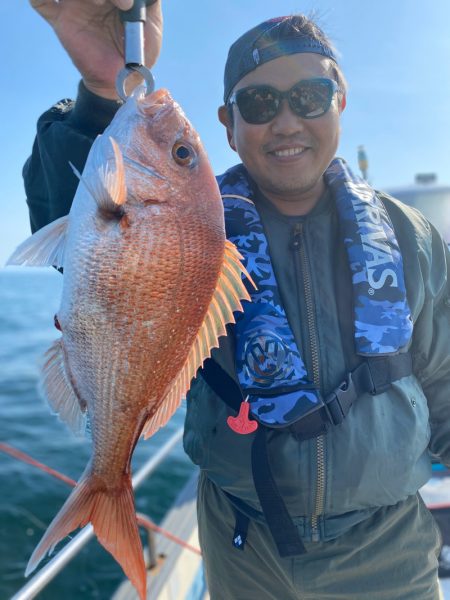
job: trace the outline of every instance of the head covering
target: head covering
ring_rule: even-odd
[[[224,80],[224,103],[226,103],[235,85],[247,74],[263,64],[278,57],[298,53],[316,53],[331,59],[337,63],[335,54],[331,46],[311,36],[298,31],[293,28],[291,33],[281,35],[281,39],[277,40],[276,31],[271,31],[278,27],[291,17],[285,16],[265,21],[245,33],[233,43],[229,50],[228,56],[225,67]]]

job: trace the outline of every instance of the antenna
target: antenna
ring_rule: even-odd
[[[358,165],[361,172],[363,178],[367,181],[368,181],[368,161],[366,153],[363,145],[359,145],[361,146],[358,146]]]

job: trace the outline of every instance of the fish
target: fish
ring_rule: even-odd
[[[226,239],[221,195],[200,138],[168,91],[162,88],[147,96],[139,87],[118,111],[106,131],[95,139],[82,174],[72,167],[80,180],[70,213],[45,226],[17,247],[7,264],[34,266],[54,266],[63,270],[62,299],[54,321],[61,334],[46,352],[41,375],[41,387],[53,411],[78,435],[83,434],[88,418],[92,440],[92,455],[77,484],[36,547],[26,569],[27,577],[56,544],[76,529],[91,523],[99,542],[113,555],[143,600],[146,596],[146,572],[135,512],[130,463],[138,438],[151,436],[170,419],[189,388],[191,380],[226,330],[226,324],[234,322],[234,311],[242,311],[242,301],[250,299],[245,283],[247,275],[236,247]]]

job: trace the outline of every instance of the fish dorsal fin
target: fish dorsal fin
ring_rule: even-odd
[[[64,353],[62,340],[58,338],[50,347],[44,356],[45,360],[42,370],[40,384],[41,391],[47,400],[53,410],[68,426],[77,436],[83,436],[86,429],[86,418],[87,414],[86,407],[82,405],[72,385],[64,363]]]
[[[100,210],[104,213],[114,215],[121,215],[123,212],[123,205],[126,201],[127,194],[125,180],[125,171],[123,157],[117,142],[111,137],[108,137],[113,149],[115,169],[109,162],[102,161],[94,171],[94,176],[85,177],[76,169],[72,163],[69,163],[75,174],[85,186],[90,194],[96,202]],[[100,162],[99,156],[101,151],[93,147],[94,155],[93,163]]]
[[[64,253],[66,237],[66,233],[69,217],[66,215],[56,220],[39,230],[19,245],[8,260],[6,265],[43,266],[54,266],[59,268],[64,266]]]
[[[242,274],[251,280],[249,276],[241,262],[241,256],[234,245],[226,239],[224,258],[216,287],[206,315],[190,351],[184,366],[173,382],[170,390],[154,414],[149,417],[144,427],[143,432],[145,439],[149,437],[168,421],[178,407],[189,388],[191,381],[198,369],[211,354],[211,350],[219,345],[218,337],[226,334],[226,324],[235,322],[233,311],[243,311],[241,300],[251,300],[242,280]]]

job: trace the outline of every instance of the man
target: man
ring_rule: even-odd
[[[224,201],[228,237],[238,245],[258,286],[244,312],[193,383],[188,400],[184,442],[187,453],[201,469],[198,498],[199,532],[209,590],[214,600],[254,599],[437,600],[438,529],[416,492],[430,476],[430,450],[450,467],[450,380],[448,250],[438,234],[421,215],[357,180],[343,161],[334,160],[339,138],[339,120],[346,101],[346,84],[329,41],[314,23],[299,15],[268,20],[247,32],[231,47],[225,70],[224,104],[218,111],[231,145],[243,162],[218,178]],[[40,118],[36,145],[23,171],[33,230],[69,211],[76,184],[66,165],[69,160],[81,167],[94,136],[102,131],[117,110],[114,83],[118,59],[111,4],[81,0],[66,3],[38,2],[36,7],[52,24],[84,77],[76,103],[62,101]],[[159,4],[151,6],[150,26],[160,32]],[[83,46],[74,34],[81,25],[86,36]],[[128,8],[126,1],[114,1],[115,7]],[[147,50],[157,56],[158,42]]]

